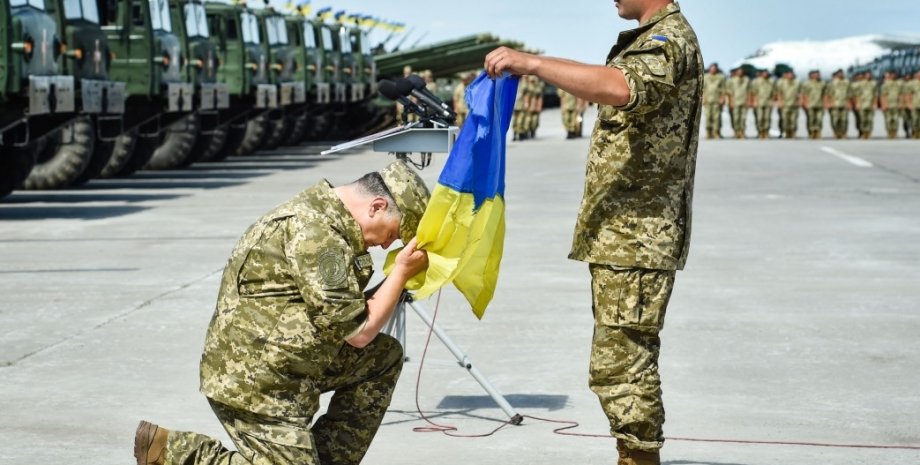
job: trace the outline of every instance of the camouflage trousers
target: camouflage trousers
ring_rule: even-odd
[[[744,134],[746,127],[747,107],[743,106],[737,106],[735,107],[730,107],[731,118],[733,131],[737,134]]]
[[[458,128],[462,126],[468,115],[468,111],[466,110],[458,110],[460,111],[456,111],[456,117],[455,124]]]
[[[541,112],[535,111],[528,111],[526,115],[524,130],[528,132],[535,131],[539,126]]]
[[[526,132],[526,127],[525,129],[527,112],[523,110],[519,110],[515,109],[513,113],[511,126],[514,133],[519,134]]]
[[[262,415],[240,410],[209,400],[216,415],[238,450],[228,450],[216,439],[194,432],[169,431],[164,463],[171,465],[356,465],[360,463],[377,431],[387,409],[402,367],[403,353],[400,343],[388,335],[380,334],[366,348],[360,349],[344,344],[337,358],[328,369],[324,378],[314,381],[315,395],[309,410],[315,413],[319,407],[320,393],[334,391],[326,412],[310,427],[311,417],[279,417]]]
[[[780,128],[783,135],[789,137],[794,137],[798,129],[799,106],[788,106],[780,108]]]
[[[870,108],[871,109],[858,109],[854,110],[858,130],[861,135],[871,135],[874,125],[874,109]]]
[[[662,427],[665,420],[658,364],[660,345],[659,333],[663,326],[667,306],[673,287],[676,272],[665,270],[630,269],[622,270],[601,265],[591,264],[594,328],[590,365],[589,386],[595,392],[610,423],[611,433],[629,448],[656,452],[662,447],[664,440]]]
[[[836,137],[837,136],[842,137],[846,135],[848,128],[848,110],[844,107],[833,107],[829,111],[831,126]]]
[[[920,139],[920,107],[915,109],[909,110],[911,113],[911,118],[910,116],[912,131],[912,138]]]
[[[758,133],[765,132],[769,131],[771,125],[772,119],[772,107],[768,106],[759,106],[754,109],[756,124]]]
[[[820,107],[805,108],[807,129],[810,134],[817,132],[819,135],[823,128],[824,109]]]
[[[886,130],[889,135],[896,134],[898,130],[899,123],[901,110],[894,108],[890,108],[884,111],[884,115]]]
[[[577,109],[573,109],[569,110],[562,110],[562,120],[564,128],[567,132],[571,133],[575,133],[579,132],[579,119],[580,115]]]
[[[721,132],[721,124],[722,104],[706,104],[705,106],[706,120],[706,128],[707,132],[712,131],[717,134]]]

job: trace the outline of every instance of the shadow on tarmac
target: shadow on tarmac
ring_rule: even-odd
[[[662,462],[662,465],[747,465],[745,464],[725,462],[702,462],[694,461],[677,460],[673,461],[666,461]]]
[[[105,192],[97,192],[80,190],[72,191],[26,191],[18,192],[0,201],[0,212],[3,212],[3,204],[27,204],[39,202],[44,203],[75,203],[98,202],[124,202],[129,203],[175,199],[186,195],[174,194],[156,194]]]
[[[568,400],[567,395],[514,394],[504,396],[508,403],[517,408],[538,408],[545,409],[549,411],[556,411],[564,408]],[[492,408],[496,407],[495,401],[491,397],[486,395],[470,396],[457,396],[445,396],[436,407],[439,409],[456,409],[473,410],[483,408]]]
[[[86,220],[101,219],[132,214],[151,208],[152,207],[124,206],[75,206],[71,205],[65,206],[31,206],[27,208],[18,207],[10,208],[4,208],[0,204],[0,220],[7,221],[50,219],[81,219]]]

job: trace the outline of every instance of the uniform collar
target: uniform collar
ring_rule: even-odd
[[[324,179],[315,185],[301,193],[305,202],[315,208],[321,208],[320,212],[327,216],[333,228],[342,236],[357,255],[366,251],[366,247],[360,226],[346,206],[335,192],[331,183]]]
[[[680,8],[678,2],[673,2],[658,11],[645,23],[640,25],[640,27],[646,27],[654,24],[660,21],[667,16],[676,13],[680,13]]]

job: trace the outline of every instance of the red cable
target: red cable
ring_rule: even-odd
[[[440,432],[448,436],[466,438],[478,438],[490,436],[512,423],[508,420],[490,432],[477,434],[457,434],[458,428],[454,426],[437,424],[426,416],[421,409],[419,399],[421,376],[438,312],[440,302],[441,292],[439,291],[430,326],[420,361],[416,383],[416,391],[415,400],[417,411],[422,419],[432,426],[412,428],[414,432]],[[920,446],[914,445],[879,445],[809,442],[754,440],[727,439],[680,437],[665,437],[666,440],[692,442],[727,443],[761,445],[783,445],[842,448],[920,450]],[[570,436],[616,439],[610,435],[569,432],[565,431],[579,427],[579,422],[567,420],[555,420],[526,415],[521,415],[525,418],[546,422],[567,425],[553,430],[554,434]]]

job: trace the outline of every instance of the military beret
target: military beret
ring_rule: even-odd
[[[400,226],[400,237],[403,243],[408,243],[416,234],[420,220],[424,213],[430,196],[430,192],[421,177],[402,160],[397,160],[378,172],[386,185],[402,215]]]

